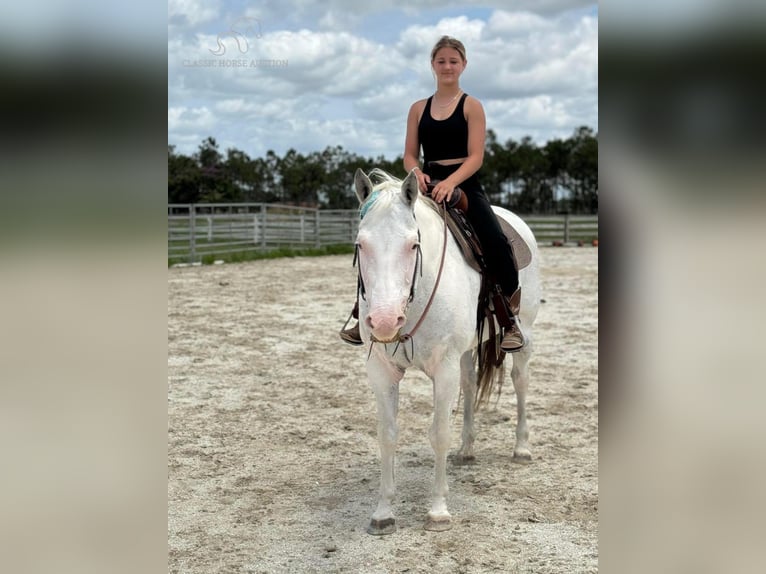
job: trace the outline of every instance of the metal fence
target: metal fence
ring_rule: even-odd
[[[598,215],[563,215],[541,216],[537,215],[521,216],[533,232],[539,245],[550,245],[556,242],[567,244],[583,242],[589,243],[598,238]]]
[[[168,204],[168,258],[171,263],[194,263],[228,255],[258,251],[262,252],[280,248],[296,249],[319,248],[336,245],[348,245],[354,242],[358,229],[359,215],[357,210],[328,210],[259,203],[242,203],[238,204]],[[598,216],[562,216],[535,216],[523,217],[533,230],[539,244],[589,242],[598,237]]]

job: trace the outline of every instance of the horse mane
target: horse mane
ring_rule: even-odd
[[[403,180],[379,168],[374,168],[369,172],[368,176],[373,184],[373,188],[369,195],[360,206],[360,216],[363,218],[370,211],[380,205],[390,207],[394,201],[400,199],[400,193]],[[438,208],[431,198],[421,194],[415,208],[419,209],[418,205],[430,207],[435,213],[439,212]]]
[[[381,169],[376,167],[377,168],[372,169],[368,175],[375,184],[373,189],[400,189],[403,180],[400,179]]]
[[[372,207],[372,202],[376,202],[381,197],[386,197],[379,193],[375,192],[394,192],[399,193],[403,180],[394,176],[386,171],[376,167],[369,172],[368,176],[373,183],[373,189],[370,195],[364,203],[371,203],[367,208]],[[434,212],[439,213],[437,205],[430,197],[420,194],[419,198],[419,202],[431,208]],[[386,194],[390,198],[393,194]]]

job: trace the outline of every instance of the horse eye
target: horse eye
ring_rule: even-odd
[[[412,250],[416,250],[419,246],[420,245],[419,243],[415,243],[412,247]]]

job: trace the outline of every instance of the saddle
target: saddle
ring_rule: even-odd
[[[477,355],[479,371],[477,380],[480,388],[493,388],[493,369],[501,369],[498,380],[502,381],[502,369],[506,354],[501,350],[502,329],[509,327],[511,321],[508,304],[499,285],[488,272],[478,236],[466,217],[466,213],[469,207],[466,193],[457,186],[446,206],[447,212],[446,223],[460,248],[467,263],[475,270],[480,273],[482,278],[477,307],[477,335],[479,343]],[[521,270],[531,263],[532,255],[529,247],[515,228],[502,218],[495,215],[509,245],[512,257],[517,270]],[[430,197],[432,191],[438,180],[432,180],[427,186],[426,196]],[[428,205],[438,213],[438,205],[433,201],[427,201]],[[488,339],[484,342],[483,333],[486,325],[488,332]]]
[[[465,215],[469,208],[467,196],[460,187],[456,187],[447,205],[447,225],[460,248],[467,263],[475,270],[483,275],[487,272],[482,248],[475,231]],[[530,264],[532,256],[529,247],[513,226],[500,217],[496,217],[511,249],[511,253],[517,270],[521,270]],[[427,184],[427,194],[428,198],[439,180],[435,180]],[[432,209],[437,210],[439,206],[434,202],[427,202]]]

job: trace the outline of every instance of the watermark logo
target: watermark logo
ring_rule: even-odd
[[[246,17],[242,17],[235,22],[228,31],[217,36],[217,49],[209,49],[210,53],[216,56],[223,56],[226,52],[226,45],[222,39],[233,38],[240,53],[245,54],[249,49],[248,34],[251,34],[255,39],[259,39],[263,37],[260,21],[254,18]]]
[[[227,52],[227,48],[235,49],[241,54],[247,54],[251,47],[251,40],[261,39],[263,35],[261,23],[258,19],[250,17],[239,17],[227,32],[219,33],[216,38],[216,47],[207,49],[215,58],[193,60],[185,59],[182,63],[184,67],[203,67],[207,68],[214,67],[239,68],[285,68],[289,65],[287,59],[234,58],[224,58]]]

